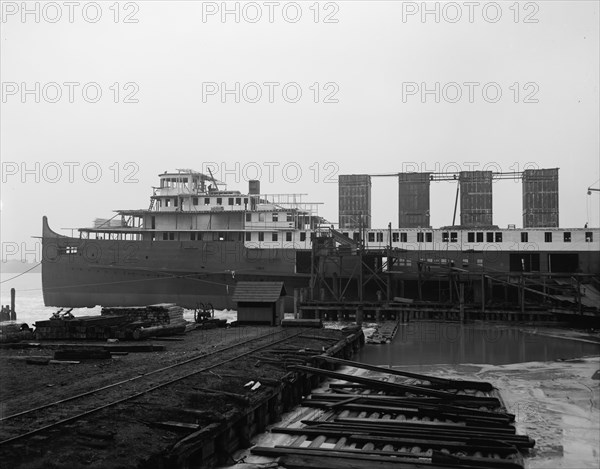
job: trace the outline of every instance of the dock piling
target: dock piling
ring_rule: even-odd
[[[17,317],[16,318],[15,302],[16,292],[15,288],[11,288],[11,299],[10,320],[15,321],[16,321]]]

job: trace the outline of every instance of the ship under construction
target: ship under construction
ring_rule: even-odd
[[[212,176],[188,169],[160,174],[147,209],[118,210],[112,220],[97,220],[94,227],[79,228],[79,236],[63,236],[53,231],[44,216],[42,273],[44,301],[47,306],[72,307],[147,305],[168,302],[192,309],[209,302],[219,309],[236,307],[232,298],[238,281],[283,281],[286,309],[291,310],[296,300],[328,302],[409,302],[440,305],[469,304],[484,307],[525,308],[528,302],[576,311],[597,311],[600,303],[600,230],[596,228],[559,228],[558,196],[558,168],[506,173],[484,171],[397,173],[399,210],[397,227],[371,228],[371,175],[339,175],[339,220],[337,228],[319,215],[319,204],[305,201],[305,194],[261,194],[259,181],[249,181],[248,191],[229,190]],[[522,183],[522,227],[493,225],[492,186],[495,179],[520,179]],[[430,224],[430,184],[439,181],[455,181],[457,192],[452,225],[433,229]]]

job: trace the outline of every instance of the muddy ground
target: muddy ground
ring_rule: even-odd
[[[259,361],[255,355],[243,358],[169,386],[63,426],[0,448],[0,466],[15,468],[120,468],[149,467],[157,459],[152,456],[162,454],[191,431],[179,431],[157,427],[156,422],[174,421],[205,426],[238,415],[248,406],[270,396],[273,391],[273,383],[288,373],[283,362]],[[151,340],[144,342],[165,346],[165,351],[142,353],[131,353],[106,360],[88,360],[72,365],[58,364],[38,365],[25,363],[27,357],[53,356],[56,342],[41,343],[37,348],[0,348],[0,398],[3,417],[136,376],[197,356],[206,354],[245,340],[264,335],[272,336],[281,329],[266,327],[241,327],[227,329],[195,330],[176,340]],[[341,331],[317,329],[313,332],[275,347],[310,348],[317,350],[331,346],[345,336]],[[203,388],[247,396],[247,402],[214,393],[204,393]],[[265,384],[254,392],[244,386],[248,381],[264,379]],[[209,359],[197,361],[199,367],[218,361],[218,354]],[[194,416],[178,411],[182,407],[195,409],[202,412]],[[235,355],[250,350],[250,345],[235,346]],[[106,402],[106,398],[98,397],[97,405]],[[58,407],[56,419],[63,418]]]

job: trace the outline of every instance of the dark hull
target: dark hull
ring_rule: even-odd
[[[187,308],[195,308],[200,303],[212,303],[216,309],[235,308],[231,298],[237,281],[283,281],[287,292],[286,305],[291,308],[294,289],[308,287],[309,275],[296,273],[296,251],[291,249],[247,250],[241,242],[201,242],[86,240],[61,236],[50,230],[45,221],[44,226],[42,272],[44,305],[62,307],[125,306],[139,306],[164,302],[174,303]]]

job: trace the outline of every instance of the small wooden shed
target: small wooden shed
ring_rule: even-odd
[[[260,282],[240,281],[236,285],[232,299],[237,303],[237,317],[238,324],[259,324],[280,325],[282,319],[284,314],[284,297],[286,293],[283,282],[272,282],[268,281]]]

